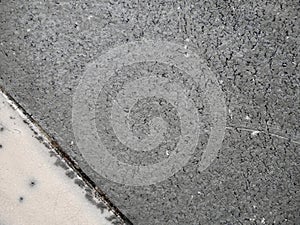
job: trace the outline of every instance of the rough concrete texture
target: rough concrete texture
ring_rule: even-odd
[[[216,0],[206,1],[115,1],[0,1],[1,14],[0,51],[0,85],[6,89],[63,148],[97,184],[120,210],[135,224],[143,225],[240,224],[299,224],[299,166],[300,118],[299,31],[299,2],[295,0],[261,1],[246,1],[242,0],[220,1]],[[84,159],[76,145],[71,125],[72,97],[87,64],[114,46],[142,38],[169,41],[193,48],[207,63],[218,79],[225,94],[228,113],[226,134],[219,155],[211,166],[203,172],[196,172],[199,159],[196,154],[186,166],[168,180],[150,186],[134,187],[117,184],[105,179],[93,171]]]

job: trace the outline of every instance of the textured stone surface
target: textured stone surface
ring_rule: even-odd
[[[119,209],[135,224],[162,224],[166,225],[217,224],[299,224],[299,148],[300,136],[299,124],[300,120],[299,29],[299,2],[295,1],[181,1],[65,1],[34,1],[0,2],[0,20],[1,24],[0,41],[0,83],[60,144],[65,150],[99,186]],[[228,111],[226,135],[218,157],[208,169],[201,173],[197,172],[198,156],[191,159],[188,165],[169,179],[155,185],[140,187],[131,187],[117,184],[103,178],[91,169],[76,146],[71,124],[72,96],[87,64],[114,46],[143,38],[155,40],[161,39],[174,42],[195,50],[208,64],[217,77],[226,97]]]

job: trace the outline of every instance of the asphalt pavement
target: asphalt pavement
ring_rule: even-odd
[[[259,1],[234,0],[230,1],[126,1],[109,0],[101,1],[0,1],[0,84],[62,148],[79,166],[88,177],[105,193],[107,198],[135,225],[262,224],[300,224],[299,200],[300,120],[299,15],[300,4],[297,0]]]

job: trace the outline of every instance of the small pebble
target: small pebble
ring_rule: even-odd
[[[30,186],[33,187],[36,185],[36,181],[32,180],[31,182],[30,180]]]
[[[24,198],[24,197],[21,196],[19,199],[19,202],[23,202]]]
[[[253,131],[251,134],[251,136],[255,136],[259,134],[261,132],[259,131]]]

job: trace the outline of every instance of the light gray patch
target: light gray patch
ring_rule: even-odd
[[[203,126],[199,121],[199,112],[192,98],[192,92],[201,91],[207,103],[211,125],[208,142],[201,155],[202,161],[197,170],[203,171],[211,164],[216,157],[224,136],[226,120],[226,108],[224,96],[213,73],[206,66],[202,59],[195,53],[171,42],[156,40],[144,40],[139,42],[134,42],[115,47],[95,61],[87,65],[85,74],[76,91],[73,100],[73,107],[72,122],[77,144],[92,168],[108,179],[112,179],[114,182],[137,186],[147,185],[162,181],[173,175],[181,168],[188,163],[199,143],[200,136],[205,136]],[[144,100],[148,103],[152,96],[159,100],[164,99],[171,103],[176,108],[180,122],[180,129],[175,132],[167,132],[174,135],[178,133],[180,137],[177,143],[165,133],[166,126],[173,123],[166,123],[166,118],[155,109],[151,114],[151,106],[146,111],[144,116],[140,114],[138,120],[143,120],[146,124],[136,132],[134,130],[130,120],[135,120],[129,115],[136,102]],[[170,72],[161,74],[149,73],[149,66],[139,72],[139,69],[130,74],[122,74],[122,68],[134,65],[142,65],[147,63],[162,64],[168,67],[176,67],[184,73],[188,74],[189,79],[182,78],[178,79]],[[139,151],[152,151],[152,155],[144,153],[140,158],[130,150]],[[164,146],[163,151],[155,150],[164,141],[171,142],[171,146]],[[94,106],[99,95],[104,101],[109,100],[107,105],[100,104]],[[166,153],[159,162],[152,159],[158,155],[162,152]],[[121,153],[120,157],[115,157],[108,151],[112,149]],[[97,117],[97,107],[101,107],[99,115],[107,114],[106,118],[101,118]],[[141,165],[136,165],[129,160],[133,155]],[[148,128],[150,119],[152,123],[150,133]],[[109,83],[116,78],[120,78],[116,83]],[[101,122],[111,124],[108,126],[102,126]],[[142,136],[136,136],[136,133],[143,133]],[[191,88],[183,84],[190,84]],[[104,133],[107,138],[102,138]],[[110,89],[116,89],[110,93]]]
[[[49,152],[49,156],[52,157],[57,157],[57,153],[51,150]]]
[[[97,204],[94,199],[93,197],[94,196],[88,193],[86,193],[85,196],[86,199],[91,203],[96,206]]]
[[[36,134],[35,137],[40,143],[43,143],[44,142],[44,138],[40,135],[37,135],[36,131],[35,134]]]
[[[106,217],[107,220],[111,222],[117,219],[118,218],[114,215],[110,215],[112,216]]]
[[[74,180],[74,183],[78,185],[78,186],[82,188],[85,187],[85,183],[80,179],[79,180],[78,178]]]
[[[44,142],[45,147],[49,149],[51,149],[50,145],[46,142]]]
[[[67,170],[65,174],[70,178],[73,179],[77,176],[76,175],[74,172],[75,171],[69,170],[68,171]]]
[[[97,202],[97,206],[96,204],[97,208],[99,208],[101,211],[101,213],[104,213],[104,210],[108,208],[107,207],[103,202],[99,202],[98,204]]]
[[[157,142],[158,144],[154,143],[153,149],[143,149],[143,151],[136,151],[124,145],[118,138],[114,132],[109,119],[111,115],[110,111],[112,107],[113,101],[116,101],[118,92],[119,92],[124,88],[124,84],[140,78],[149,76],[164,77],[174,81],[176,80],[182,84],[193,86],[193,81],[185,74],[177,68],[159,63],[149,62],[144,62],[126,66],[117,71],[116,72],[115,76],[111,77],[105,85],[97,100],[97,108],[96,112],[97,118],[97,131],[105,145],[113,156],[124,162],[137,165],[147,165],[159,162],[159,160],[168,158],[168,154],[171,154],[175,148],[181,135],[180,120],[177,112],[173,105],[162,98],[152,97],[141,99],[134,104],[130,110],[128,108],[128,119],[127,123],[131,130],[134,136],[141,140],[145,139],[150,133],[150,126],[151,120],[160,117],[167,123],[166,132],[162,134],[164,136],[161,143]]]
[[[64,170],[68,170],[69,168],[69,166],[59,158],[57,158],[54,164],[55,165],[60,167],[64,169]]]

